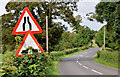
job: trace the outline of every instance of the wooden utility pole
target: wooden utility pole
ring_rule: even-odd
[[[104,51],[106,51],[105,46],[105,24],[104,27]]]
[[[48,53],[49,55],[48,48],[48,16],[46,16],[46,50]]]

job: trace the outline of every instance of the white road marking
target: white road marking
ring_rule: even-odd
[[[82,65],[83,68],[90,69],[88,67],[83,65],[78,61],[79,59],[79,58],[76,60],[79,65]],[[104,74],[93,69],[90,70],[101,75],[102,75]],[[84,55],[79,55],[82,56]],[[96,56],[95,54],[94,57]],[[90,56],[85,56],[88,57]],[[85,53],[87,53],[86,51]],[[83,54],[84,54],[84,53],[83,52]]]
[[[78,62],[80,66],[81,64],[82,66],[82,64]]]
[[[79,57],[77,60],[77,64],[78,62],[80,66],[81,65],[83,64],[79,63],[78,59],[79,61]]]
[[[93,69],[92,70],[92,71],[101,75],[104,75],[102,73],[97,71]]]
[[[87,69],[89,68],[85,66],[81,66],[83,67]]]

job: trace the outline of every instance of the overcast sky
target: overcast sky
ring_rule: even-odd
[[[79,0],[81,1],[77,3],[78,7],[78,12],[74,12],[74,16],[78,15],[78,14],[82,16],[83,18],[82,17],[82,21],[81,25],[85,25],[89,27],[89,28],[93,30],[97,30],[97,31],[104,25],[102,24],[101,24],[96,21],[90,22],[92,21],[90,21],[85,18],[83,17],[85,17],[87,13],[94,12],[95,10],[95,6],[101,1],[99,0],[83,0],[85,1],[81,0]],[[4,14],[5,12],[6,14],[5,5],[11,0],[0,0],[0,9],[1,7],[0,12],[0,16]],[[68,27],[68,31],[72,31],[72,27],[71,29],[67,23],[63,23]]]

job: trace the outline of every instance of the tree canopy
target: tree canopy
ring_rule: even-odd
[[[5,8],[8,13],[3,15],[2,16],[2,29],[3,35],[2,37],[3,41],[2,39],[3,44],[10,45],[12,45],[12,47],[16,46],[12,44],[15,44],[15,40],[14,37],[17,36],[12,34],[13,29],[19,18],[22,12],[25,7],[29,7],[28,8],[32,14],[33,16],[36,20],[43,30],[43,33],[41,34],[35,34],[35,36],[40,44],[41,44],[44,50],[46,49],[46,44],[44,43],[46,43],[45,39],[46,31],[45,32],[46,15],[48,15],[49,26],[48,30],[49,34],[48,32],[49,38],[49,49],[52,50],[54,45],[58,43],[58,41],[61,36],[61,35],[66,29],[65,25],[61,25],[63,24],[59,22],[57,23],[54,22],[53,19],[60,19],[68,23],[69,24],[70,24],[74,23],[75,19],[73,15],[73,11],[77,11],[77,7],[76,2],[8,2]],[[21,35],[22,38],[25,35]]]
[[[85,28],[81,28],[80,32],[79,30],[78,36],[75,37],[74,44],[75,47],[81,47],[89,44],[89,43],[93,38],[95,34],[93,30],[89,30],[91,29],[87,27]]]
[[[118,49],[119,46],[120,48],[120,38],[119,40],[120,36],[120,8],[119,10],[120,6],[120,1],[118,2],[101,2],[96,5],[96,12],[95,10],[96,14],[96,17],[95,17],[97,21],[103,23],[105,20],[107,22],[106,26],[107,32],[108,30],[110,40],[109,41],[108,40],[109,44],[108,46],[114,48],[112,49],[117,49]],[[113,45],[117,45],[117,47],[117,48],[116,48],[116,46]]]
[[[81,15],[77,15],[76,17],[75,15],[75,21],[70,27],[74,28],[71,30],[77,33],[79,32],[79,31],[83,26],[80,25],[81,21],[82,23],[82,19]]]

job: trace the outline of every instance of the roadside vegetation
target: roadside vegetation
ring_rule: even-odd
[[[73,16],[73,11],[77,11],[78,9],[76,3],[76,2],[42,2],[38,3],[30,2],[23,3],[25,2],[15,2],[13,6],[13,2],[9,2],[6,6],[6,10],[8,13],[1,16],[2,22],[2,48],[0,56],[2,56],[2,58],[0,64],[1,64],[0,73],[1,76],[13,76],[11,77],[18,76],[28,76],[33,77],[31,76],[55,75],[59,75],[58,66],[59,61],[65,58],[83,51],[84,50],[89,48],[90,47],[101,47],[103,50],[104,38],[104,31],[103,27],[98,31],[91,30],[90,28],[79,24],[83,21],[81,15]],[[105,40],[106,51],[97,51],[97,56],[93,59],[97,62],[101,64],[118,68],[120,67],[120,61],[119,57],[120,53],[120,20],[120,2],[110,2],[108,3],[104,2],[100,2],[100,3],[96,5],[96,10],[90,18],[87,18],[92,22],[95,18],[98,22],[103,23],[105,20],[107,23],[105,26],[106,35]],[[43,34],[34,34],[34,35],[44,50],[45,52],[46,50],[46,30],[45,23],[46,25],[45,19],[47,14],[48,15],[49,25],[48,32],[49,30],[49,50],[50,54],[49,56],[47,52],[43,53],[33,53],[33,55],[28,55],[23,53],[25,57],[16,57],[15,54],[21,42],[24,35],[13,35],[12,32],[14,28],[16,23],[18,20],[22,10],[24,9],[24,6],[28,7],[32,14],[43,30]],[[73,32],[65,31],[68,29],[61,22],[57,22],[57,23],[53,21],[55,19],[60,19],[67,23],[73,28]],[[48,10],[47,6],[51,6],[49,8],[49,13]],[[89,13],[88,15],[85,16],[89,16]]]
[[[93,60],[98,63],[103,64],[107,66],[118,68],[120,68],[120,62],[119,64],[120,60],[119,58],[120,52],[116,51],[113,51],[113,52],[106,50],[108,51],[102,51],[104,50],[100,51],[97,51],[97,56],[95,56]]]
[[[49,55],[46,53],[33,53],[33,55],[30,55],[24,54],[23,57],[16,57],[16,55],[12,52],[7,52],[3,55],[2,53],[1,55],[3,59],[2,58],[2,63],[0,64],[2,64],[0,72],[0,76],[21,76],[19,77],[24,76],[44,76],[55,75],[59,75],[58,66],[59,61],[63,59],[73,55],[81,52],[86,49],[88,49],[88,47],[82,47],[80,48],[76,48],[64,50],[60,52],[61,51],[55,51],[51,52],[51,55]]]
[[[101,2],[97,4],[95,8],[96,8],[95,13],[92,13],[92,12],[88,14],[87,13],[88,18],[90,21],[94,21],[94,19],[101,23],[105,23],[106,22],[105,26],[104,24],[105,28],[105,52],[104,50],[100,51],[98,51],[97,55],[98,56],[93,59],[97,62],[105,65],[114,67],[119,68],[120,64],[120,58],[119,60],[120,54],[120,20],[119,22],[120,18],[120,1],[116,2]],[[102,27],[95,35],[95,39],[96,39],[95,41],[97,45],[103,49],[104,45],[103,47],[104,41],[103,42],[104,38],[104,27]],[[102,8],[103,7],[105,8]]]

